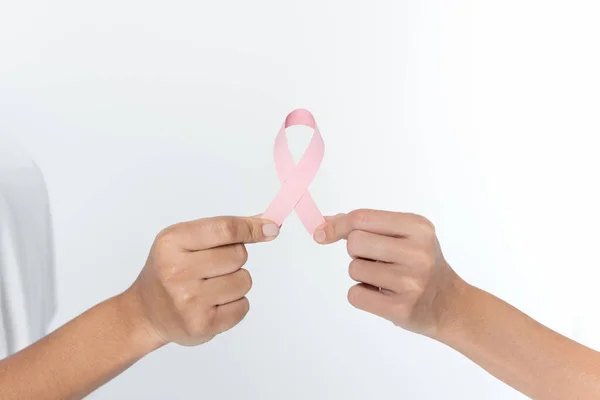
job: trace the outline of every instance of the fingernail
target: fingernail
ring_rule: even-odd
[[[316,230],[314,234],[314,240],[319,243],[320,243],[324,242],[326,238],[326,234],[324,230],[318,229],[320,230]]]
[[[279,228],[277,224],[266,224],[262,226],[262,229],[264,236],[269,237],[274,237],[278,235],[279,233]]]

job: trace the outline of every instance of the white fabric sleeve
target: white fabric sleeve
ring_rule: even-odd
[[[45,182],[39,169],[32,161],[21,156],[17,161],[14,156],[20,149],[4,135],[0,135],[0,148],[6,150],[12,148],[11,157],[4,157],[0,150],[0,357],[13,353],[30,344],[46,334],[56,306],[55,289],[53,235],[48,195]]]

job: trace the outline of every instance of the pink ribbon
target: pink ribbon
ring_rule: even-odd
[[[282,187],[262,217],[275,222],[280,226],[288,215],[294,210],[309,233],[313,234],[316,228],[325,222],[323,217],[308,190],[310,185],[315,177],[324,156],[324,143],[313,116],[308,110],[298,109],[291,112],[287,117],[275,140],[274,153],[275,165]],[[314,132],[311,140],[299,163],[296,165],[289,150],[286,134],[286,127],[302,125],[312,128]]]

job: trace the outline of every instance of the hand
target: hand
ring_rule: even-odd
[[[126,294],[136,302],[144,320],[160,344],[174,342],[183,345],[196,345],[209,341],[216,335],[232,328],[244,318],[250,308],[246,295],[253,284],[249,272],[241,267],[247,262],[248,253],[243,243],[250,243],[270,241],[278,235],[279,228],[271,222],[255,218],[229,217],[215,217],[177,224],[167,228],[159,233],[152,247],[145,266],[138,278]]]
[[[352,259],[349,266],[350,277],[359,283],[348,291],[348,300],[355,307],[382,317],[405,329],[433,337],[438,333],[454,295],[459,290],[462,282],[445,260],[436,236],[434,226],[426,218],[412,214],[371,210],[356,210],[349,213],[326,218],[327,222],[316,231],[314,237],[317,242],[327,244],[346,239],[348,253]]]

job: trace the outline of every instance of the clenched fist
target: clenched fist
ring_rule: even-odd
[[[326,218],[327,222],[315,232],[315,241],[326,245],[346,238],[348,253],[352,259],[349,265],[350,278],[360,283],[350,289],[348,296],[349,302],[355,307],[380,316],[406,329],[429,336],[435,336],[443,321],[446,312],[461,281],[448,264],[444,258],[432,224],[425,218],[417,215],[373,210],[356,210],[349,213]]]
[[[231,217],[215,217],[177,224],[163,230],[157,237],[151,249],[146,264],[138,278],[128,291],[128,298],[134,298],[144,319],[161,344],[172,342],[184,345],[196,345],[209,341],[216,335],[233,327],[243,319],[249,310],[249,303],[246,297],[253,283],[248,271],[242,268],[247,260],[248,254],[244,244],[269,241],[275,238],[279,231],[278,226],[271,222],[255,218]]]

